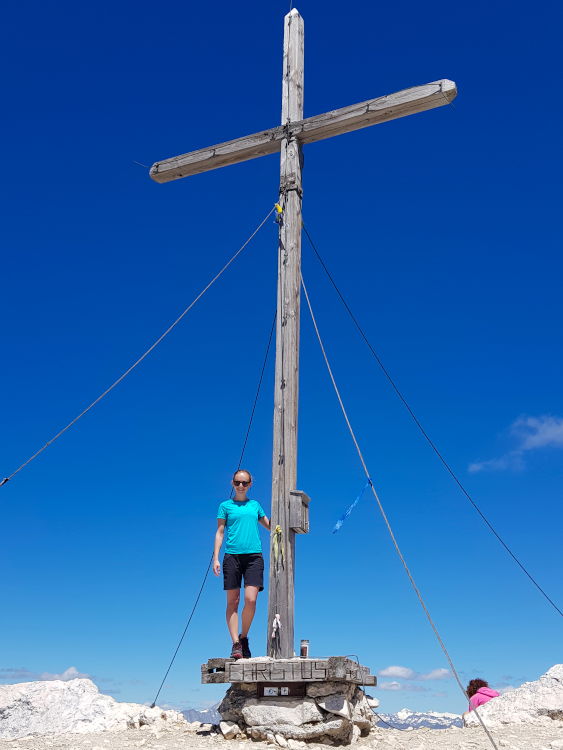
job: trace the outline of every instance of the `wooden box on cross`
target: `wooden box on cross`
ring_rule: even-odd
[[[309,509],[310,497],[305,493],[298,490],[290,491],[289,520],[289,526],[292,531],[299,534],[304,534],[309,532]]]

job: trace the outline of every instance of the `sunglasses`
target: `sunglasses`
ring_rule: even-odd
[[[237,480],[233,480],[233,484],[236,486],[237,486],[241,485],[245,487],[249,486],[250,482],[250,481]]]

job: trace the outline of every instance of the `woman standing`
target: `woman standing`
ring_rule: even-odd
[[[227,596],[226,615],[227,626],[232,640],[231,659],[251,658],[248,634],[255,612],[258,592],[263,590],[263,580],[264,564],[258,527],[258,523],[270,530],[270,522],[261,506],[258,502],[247,497],[247,493],[252,485],[252,475],[246,470],[237,470],[233,476],[232,482],[235,492],[235,497],[221,503],[217,513],[217,528],[214,547],[213,571],[216,576],[220,576],[221,566],[219,559],[219,554],[226,531],[226,546],[223,565],[224,588]],[[245,587],[244,607],[242,613],[242,625],[240,633],[238,626],[238,611],[242,579]]]

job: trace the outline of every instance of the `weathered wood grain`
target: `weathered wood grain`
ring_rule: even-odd
[[[452,81],[445,79],[408,89],[329,112],[295,123],[293,131],[301,144],[306,144],[348,132],[449,104],[457,94],[456,84]]]
[[[297,490],[290,492],[290,512],[289,527],[296,533],[300,534],[305,533],[309,533],[309,511],[310,497],[304,492]]]
[[[284,125],[157,162],[150,168],[150,176],[159,184],[278,152],[286,136],[297,138],[300,144],[306,144],[448,104],[457,96],[456,83],[443,79],[335,110],[305,119],[299,118],[292,119],[289,125]],[[302,100],[302,87],[296,97],[296,105]]]
[[[365,685],[376,685],[376,677],[370,674],[369,669],[346,657],[339,656],[325,659],[270,659],[266,661],[221,659],[212,659],[201,666],[202,683],[271,683],[343,682]]]
[[[280,525],[285,555],[284,565],[270,555],[267,642],[266,653],[270,656],[289,658],[294,655],[294,598],[295,534],[290,528],[290,491],[296,489],[297,469],[297,438],[298,416],[301,255],[302,154],[300,145],[293,135],[281,141],[280,182],[279,202],[283,209],[279,230],[276,347],[274,397],[271,525],[273,530]],[[296,9],[285,16],[282,97],[282,125],[302,120],[303,112],[304,48],[304,21]],[[274,651],[271,636],[275,615],[280,614],[282,627],[280,631],[279,650]]]

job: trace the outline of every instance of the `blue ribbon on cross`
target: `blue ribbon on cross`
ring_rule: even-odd
[[[332,531],[333,534],[337,533],[340,529],[345,521],[349,516],[352,512],[362,497],[365,491],[371,484],[371,479],[368,478],[363,488],[354,501],[347,509],[344,513],[336,523]]]

